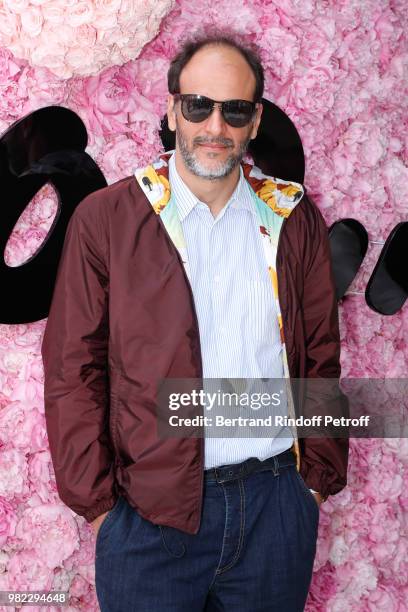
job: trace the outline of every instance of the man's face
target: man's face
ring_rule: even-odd
[[[220,108],[216,105],[210,116],[201,123],[188,122],[182,115],[179,101],[175,101],[172,95],[168,96],[168,118],[169,128],[176,131],[176,149],[180,154],[186,168],[195,175],[207,179],[213,179],[228,176],[243,158],[250,140],[256,136],[262,112],[262,105],[258,104],[253,120],[246,126],[239,128],[232,127],[224,121]],[[235,49],[225,46],[208,45],[196,53],[183,69],[180,76],[180,93],[202,95],[218,101],[237,99],[253,101],[255,86],[255,78],[251,69],[245,60]]]

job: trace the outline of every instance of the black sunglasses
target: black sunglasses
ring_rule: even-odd
[[[256,103],[250,101],[237,99],[222,101],[216,101],[204,96],[196,94],[173,94],[175,99],[181,99],[181,109],[183,116],[186,120],[194,123],[198,123],[207,119],[211,114],[216,104],[220,105],[222,115],[226,123],[232,127],[243,127],[249,124],[253,117],[256,109]]]

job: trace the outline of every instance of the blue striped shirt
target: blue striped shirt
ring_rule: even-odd
[[[272,287],[263,250],[251,188],[245,178],[241,166],[239,181],[230,199],[214,219],[208,205],[197,199],[178,174],[173,153],[169,161],[169,178],[172,196],[175,200],[185,239],[190,269],[191,282],[199,328],[204,378],[283,378],[282,348]],[[257,457],[262,460],[284,451],[292,446],[293,437],[289,428],[282,427],[277,436],[261,438],[213,437],[205,436],[205,468],[240,462],[250,457]],[[279,414],[287,415],[286,405],[279,408]],[[256,392],[261,391],[257,383]]]

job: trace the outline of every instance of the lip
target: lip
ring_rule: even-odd
[[[212,149],[216,149],[221,150],[227,148],[225,145],[220,145],[206,144],[202,143],[204,144],[200,144],[200,146]]]

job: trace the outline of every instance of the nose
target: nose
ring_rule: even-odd
[[[220,135],[224,131],[225,123],[221,111],[220,105],[215,104],[212,112],[206,122],[206,131],[210,134],[214,136]]]

